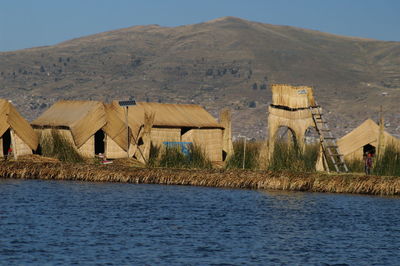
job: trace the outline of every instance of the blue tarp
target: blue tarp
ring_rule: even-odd
[[[189,156],[189,151],[190,147],[192,144],[192,142],[163,142],[163,144],[167,147],[179,147],[181,148],[181,152],[186,156]]]

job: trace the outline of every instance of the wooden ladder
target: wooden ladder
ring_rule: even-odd
[[[344,160],[343,155],[339,151],[336,140],[328,126],[327,122],[325,121],[321,106],[313,106],[315,107],[310,107],[310,109],[315,126],[317,132],[319,136],[323,154],[325,160],[324,161],[325,167],[328,172],[330,171],[329,161],[328,159],[329,157],[336,171],[337,172],[348,172],[348,168]]]

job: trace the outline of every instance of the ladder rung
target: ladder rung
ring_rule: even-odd
[[[329,129],[328,124],[323,117],[324,115],[319,105],[314,107],[310,108],[311,114],[317,131],[320,137],[320,144],[323,148],[323,152],[324,156],[327,161],[329,157],[333,164],[334,168],[337,172],[348,172],[348,169],[344,159],[343,155],[338,153],[339,152],[338,146],[336,142],[337,138],[333,136],[332,131]],[[326,164],[327,169],[328,173],[331,170],[328,164]],[[323,135],[329,135],[326,137]]]

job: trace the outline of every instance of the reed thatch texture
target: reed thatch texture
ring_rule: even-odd
[[[222,147],[223,151],[225,154],[225,161],[230,159],[228,158],[233,155],[234,152],[232,138],[232,127],[231,112],[228,108],[221,110],[220,115],[220,123],[223,128],[223,142]]]
[[[144,122],[143,133],[141,137],[143,143],[142,145],[138,145],[137,149],[139,154],[135,157],[139,159],[137,160],[142,163],[147,164],[148,160],[149,160],[151,144],[151,133],[154,121],[155,115],[155,113],[149,113],[146,111],[144,115]]]
[[[269,154],[272,155],[277,132],[280,127],[287,127],[291,130],[294,135],[299,146],[302,147],[304,146],[304,138],[306,130],[310,127],[314,127],[315,125],[310,110],[295,110],[291,111],[277,108],[270,106],[269,108],[268,125],[269,147]]]
[[[308,108],[316,106],[312,88],[304,86],[294,86],[279,84],[272,84],[272,104],[269,108],[268,125],[268,142],[265,142],[260,152],[260,166],[262,169],[266,169],[271,161],[276,143],[276,135],[280,127],[287,127],[292,133],[299,148],[304,151],[304,139],[307,128],[316,127],[311,112]],[[320,170],[323,163],[323,157],[320,151],[316,167]]]
[[[259,168],[263,170],[267,170],[270,163],[269,143],[269,141],[268,140],[264,140],[262,143],[260,148],[258,162],[259,160]]]
[[[117,182],[174,185],[184,185],[233,188],[285,190],[318,192],[367,194],[378,195],[395,195],[400,196],[400,177],[369,176],[350,174],[295,173],[291,172],[283,172],[236,170],[198,170],[126,167],[117,165],[96,165],[49,162],[0,162],[0,178],[28,179],[61,180],[68,180],[98,182]]]
[[[154,126],[159,127],[180,127],[203,128],[222,128],[222,126],[202,107],[198,105],[186,104],[169,104],[155,103],[139,102],[137,106],[143,107],[146,112],[155,113]]]
[[[32,123],[35,128],[42,129],[50,129],[48,128],[60,129],[61,134],[68,140],[72,142],[77,151],[84,157],[94,156],[94,134],[99,130],[103,130],[105,134],[105,155],[109,158],[125,158],[127,155],[126,151],[128,147],[127,131],[125,119],[125,109],[119,106],[117,102],[110,104],[105,104],[95,101],[59,101],[51,107],[41,116]],[[133,116],[129,116],[128,126],[130,139],[130,151],[135,149],[131,144],[136,145],[136,140],[143,123],[143,117],[139,121],[135,120]],[[70,131],[69,135],[65,130]],[[131,109],[128,114],[131,115]]]
[[[129,107],[128,122],[134,133],[137,133],[144,124],[144,116],[145,112],[151,113],[155,113],[153,126],[158,127],[183,128],[181,127],[200,128],[223,128],[205,109],[198,105],[178,104],[168,104],[156,103],[138,102],[136,106]],[[110,107],[114,110],[121,121],[125,121],[124,108],[118,105],[119,102],[113,101]]]
[[[203,149],[206,155],[211,162],[222,162],[222,129],[191,129],[182,135],[182,142],[191,142]]]
[[[71,144],[71,145],[82,157],[89,158],[94,157],[94,135],[90,136],[85,143],[84,143],[79,147],[75,146],[74,138],[71,131],[68,129],[57,129],[46,128],[39,130],[41,131],[40,135],[42,139],[45,138],[51,140],[53,137],[52,131],[54,131]]]
[[[108,150],[111,153],[106,155],[110,158],[123,158],[121,157],[113,157],[119,155],[117,154],[122,154],[120,150],[125,151],[125,155],[126,157],[127,141],[127,136],[128,132],[126,128],[126,122],[124,121],[124,117],[123,110],[121,110],[119,106],[117,107],[113,104],[104,104],[106,112],[107,123],[103,127],[104,132],[107,134],[107,144],[110,143],[110,146]],[[132,128],[130,128],[130,135],[133,136]],[[114,146],[117,145],[118,147]]]
[[[151,131],[151,141],[154,146],[163,147],[163,142],[167,141],[168,142],[180,142],[181,140],[181,129],[179,128],[163,128],[153,127]]]
[[[283,84],[271,84],[272,92],[272,105],[284,106],[293,109],[304,108],[308,108],[311,106],[315,106],[315,102],[313,94],[313,91],[311,87],[303,86],[294,86]]]
[[[319,172],[327,171],[329,170],[328,165],[328,161],[327,163],[326,158],[323,153],[323,149],[321,145],[320,145],[317,159],[315,167],[315,170]]]
[[[150,137],[152,145],[162,147],[162,143],[166,141],[185,141],[181,135],[183,130],[186,131],[192,129],[215,129],[222,130],[223,126],[216,121],[205,109],[198,105],[148,103],[142,102],[138,102],[136,106],[129,107],[129,112],[128,121],[129,125],[133,130],[132,134],[138,137],[134,138],[137,140],[147,131],[142,129],[145,123],[145,113],[154,114],[154,120],[152,124],[152,128],[150,133]],[[111,106],[116,112],[120,120],[124,120],[124,110],[114,101]],[[207,139],[213,136],[218,136],[219,140],[212,140],[215,142],[222,143],[222,135],[206,133],[207,137],[201,137],[198,139]],[[148,152],[143,145],[143,149],[136,151],[135,155],[138,159],[140,156],[140,152]],[[214,146],[220,149],[218,153],[222,155],[222,144],[218,146]],[[149,150],[150,146],[146,146]],[[211,148],[207,148],[208,150],[212,150]]]
[[[104,128],[105,132],[126,151],[128,145],[126,123],[126,107],[121,107],[117,101],[114,101],[110,104],[106,104],[107,116],[107,123]],[[145,111],[143,108],[136,105],[137,106],[128,106],[128,123],[130,140],[128,141],[131,143],[136,143],[139,137],[140,132],[144,124],[144,115]],[[132,154],[131,152],[128,153]]]
[[[24,155],[28,155],[32,154],[32,150],[28,145],[28,144],[23,141],[15,132],[14,130],[11,130],[11,136],[15,152],[14,156],[17,157],[23,156]]]
[[[382,152],[384,152],[386,146],[392,145],[397,148],[400,148],[400,140],[392,136],[388,132],[384,131],[382,136],[380,137],[380,126],[376,124],[373,120],[368,119],[359,126],[338,140],[338,144],[340,152],[344,155],[347,160],[362,160],[363,156],[363,147],[368,144],[378,148],[378,147],[380,138],[382,143],[381,142]]]
[[[23,118],[12,104],[8,101],[4,99],[0,99],[0,136],[2,136],[8,129],[12,129],[16,136],[25,144],[30,148],[29,152],[25,149],[28,154],[32,154],[32,150],[36,150],[39,142],[38,137],[29,123]],[[20,147],[14,147],[15,154],[21,154],[19,155],[25,154],[25,152],[16,150]],[[24,146],[21,144],[20,148],[24,150]]]
[[[39,117],[32,122],[33,127],[38,128],[54,128],[65,127],[69,128],[72,134],[75,145],[79,148],[93,135],[107,123],[105,108],[102,102],[95,101],[59,101],[54,104]]]
[[[127,157],[127,154],[125,150],[110,137],[111,136],[106,135],[106,139],[105,152],[106,157],[112,159],[124,158]],[[129,153],[132,154],[134,153]]]

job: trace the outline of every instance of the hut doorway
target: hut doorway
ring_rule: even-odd
[[[9,148],[11,147],[11,136],[10,129],[8,129],[3,135],[1,138],[2,140],[3,151],[1,152],[3,152],[3,156],[7,156]]]
[[[104,155],[105,149],[105,135],[103,130],[99,130],[95,133],[94,138],[94,146],[95,154],[103,153]]]
[[[376,149],[373,145],[367,144],[368,145],[364,145],[363,148],[363,154],[370,153],[373,155],[371,156],[375,156],[376,150]]]

